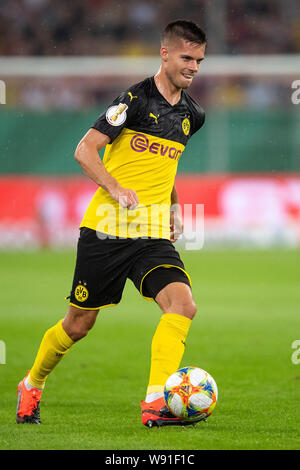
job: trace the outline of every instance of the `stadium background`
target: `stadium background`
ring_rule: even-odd
[[[6,100],[0,106],[0,274],[1,295],[0,339],[6,347],[6,365],[0,356],[0,449],[299,449],[299,353],[296,349],[299,329],[300,157],[300,105],[292,101],[293,82],[300,79],[300,13],[298,0],[84,0],[11,0],[0,4],[0,78],[6,87]],[[207,56],[190,90],[206,111],[206,125],[191,139],[179,164],[177,186],[182,204],[204,204],[204,250],[181,252],[193,282],[194,295],[199,311],[190,333],[184,363],[203,367],[213,375],[219,386],[220,400],[206,427],[149,434],[141,427],[138,403],[145,391],[150,344],[160,313],[150,302],[145,302],[129,284],[120,305],[104,311],[88,338],[80,343],[49,378],[42,402],[42,425],[38,431],[14,425],[16,386],[32,362],[44,331],[64,315],[73,271],[78,222],[96,185],[84,176],[73,156],[78,141],[111,100],[131,84],[157,72],[159,64],[159,33],[166,23],[177,18],[193,19],[202,26],[208,37]]]
[[[216,9],[213,1],[137,1],[121,2],[101,0],[74,1],[14,0],[0,5],[1,26],[0,31],[0,78],[6,83],[6,104],[0,107],[1,184],[0,211],[0,247],[63,246],[72,244],[76,240],[78,223],[95,186],[85,178],[73,156],[78,141],[114,97],[133,83],[155,73],[159,65],[159,37],[161,29],[169,20],[187,16],[199,20],[208,36],[207,58],[189,92],[205,107],[207,117],[205,127],[192,138],[179,165],[177,184],[182,203],[204,204],[205,218],[205,246],[230,244],[246,246],[299,245],[300,233],[299,132],[299,107],[292,102],[292,84],[299,76],[299,57],[300,33],[299,6],[296,0],[250,1],[222,0]]]

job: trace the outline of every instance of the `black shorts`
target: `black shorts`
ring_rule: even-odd
[[[178,253],[171,242],[165,239],[151,239],[99,238],[96,231],[84,227],[80,229],[80,235],[77,248],[77,258],[72,288],[70,296],[70,304],[83,309],[96,309],[115,304],[120,302],[127,278],[131,280],[144,298],[154,300],[159,291],[171,282],[182,282],[190,286],[190,280]]]

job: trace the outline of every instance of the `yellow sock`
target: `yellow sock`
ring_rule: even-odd
[[[47,330],[43,338],[34,363],[27,380],[31,386],[42,389],[43,388],[47,377],[74,343],[64,330],[62,326],[62,319],[54,326]]]
[[[151,352],[151,359],[150,376],[146,395],[157,392],[162,392],[166,381],[169,376],[179,368],[185,347],[185,341],[190,327],[191,321],[190,319],[182,315],[170,313],[165,313],[162,316],[156,330],[152,341]]]

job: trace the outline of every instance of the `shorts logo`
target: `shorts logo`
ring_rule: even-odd
[[[106,119],[108,123],[114,126],[119,126],[123,124],[125,122],[127,115],[126,111],[128,107],[127,105],[123,103],[119,103],[119,105],[116,105],[112,106],[107,110],[106,115]]]
[[[87,288],[84,285],[80,284],[75,288],[75,297],[78,302],[85,302],[87,299],[89,295]]]
[[[182,128],[185,135],[188,135],[190,131],[190,122],[188,118],[185,118],[182,122]]]

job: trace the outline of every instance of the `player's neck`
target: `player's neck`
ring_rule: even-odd
[[[166,75],[161,72],[161,70],[159,70],[157,74],[154,76],[154,80],[157,88],[161,95],[173,106],[177,104],[180,101],[182,90],[183,89],[175,87],[168,79]]]

